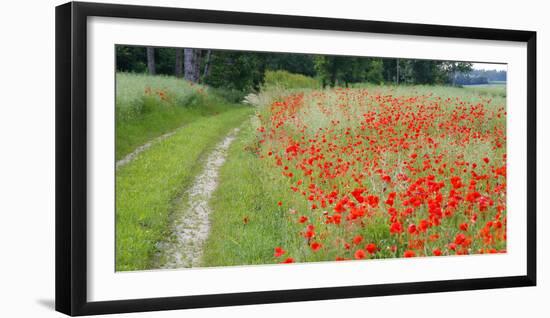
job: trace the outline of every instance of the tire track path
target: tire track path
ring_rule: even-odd
[[[157,137],[136,148],[135,150],[128,154],[123,158],[117,161],[115,166],[117,170],[118,169],[123,166],[131,162],[132,161],[140,154],[151,147],[152,145],[164,140],[176,134],[179,130],[183,128],[183,126],[174,130]]]
[[[176,218],[173,223],[172,230],[172,236],[170,240],[159,243],[160,257],[160,268],[184,268],[195,267],[200,264],[202,253],[202,248],[204,243],[208,237],[210,228],[210,217],[211,209],[209,205],[210,198],[217,187],[218,183],[219,170],[226,160],[227,151],[231,144],[235,139],[240,128],[235,128],[219,143],[206,159],[204,170],[197,176],[189,189],[184,193],[176,204],[175,212]]]

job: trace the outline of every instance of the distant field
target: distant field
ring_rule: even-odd
[[[464,89],[471,91],[477,94],[491,96],[506,97],[506,84],[505,82],[503,83],[490,84],[478,85],[470,85],[464,86]]]
[[[506,87],[506,82],[501,82],[495,81],[487,84],[480,84],[466,85],[462,86],[466,88],[477,87],[492,87],[505,89]]]

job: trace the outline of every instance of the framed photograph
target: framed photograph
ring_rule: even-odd
[[[72,2],[56,7],[56,310],[71,315],[85,315],[420,293],[528,286],[536,285],[536,125],[536,32],[526,31],[170,8]]]

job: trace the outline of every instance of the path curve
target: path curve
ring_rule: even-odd
[[[210,228],[210,217],[211,209],[209,205],[210,198],[217,187],[218,183],[219,170],[226,160],[227,151],[231,144],[235,139],[240,128],[235,128],[218,144],[208,157],[203,171],[195,179],[193,184],[181,198],[186,198],[177,204],[179,211],[176,211],[177,218],[174,222],[172,229],[172,240],[160,243],[159,246],[161,257],[161,268],[182,268],[195,267],[199,265],[202,254],[202,248],[204,243],[208,237]]]
[[[164,140],[172,136],[178,132],[183,126],[172,131],[155,138],[152,140],[138,147],[132,152],[127,155],[123,158],[117,161],[116,162],[116,169],[117,169],[127,164],[133,160],[141,153],[149,148],[154,144]]]

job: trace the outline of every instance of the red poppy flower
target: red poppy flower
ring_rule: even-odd
[[[424,220],[421,220],[419,224],[419,228],[421,232],[424,232],[428,229],[430,225],[429,221],[422,219]]]
[[[286,253],[286,251],[280,247],[275,247],[274,251],[274,255],[275,257],[279,257]]]
[[[403,232],[403,228],[401,223],[397,221],[393,223],[392,224],[390,228],[390,233],[393,234],[398,234]]]
[[[317,242],[314,242],[310,244],[311,249],[315,252],[319,250],[322,246],[323,245]]]
[[[458,245],[460,245],[466,240],[466,236],[462,233],[460,233],[456,235],[454,243]]]
[[[361,259],[365,258],[366,254],[364,250],[360,249],[358,249],[355,253],[354,255],[355,259]]]
[[[372,243],[368,244],[365,248],[366,249],[368,253],[372,254],[376,253],[377,249],[377,248],[376,244]]]

